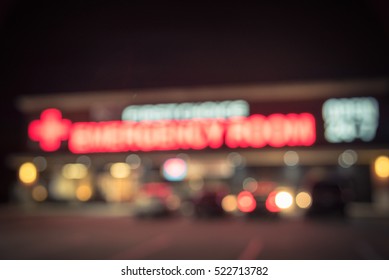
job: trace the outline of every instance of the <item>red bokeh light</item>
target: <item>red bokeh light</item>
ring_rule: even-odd
[[[275,200],[276,194],[277,196],[277,191],[272,191],[268,196],[268,198],[266,200],[266,209],[270,212],[271,212],[275,213],[280,211],[280,208],[276,205]]]
[[[237,200],[238,204],[238,208],[241,212],[248,213],[249,213],[255,210],[256,206],[256,201],[252,193],[247,191],[243,191],[239,193]]]

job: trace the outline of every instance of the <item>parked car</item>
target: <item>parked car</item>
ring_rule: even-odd
[[[225,212],[222,207],[222,200],[225,195],[225,193],[218,191],[204,191],[194,198],[193,198],[192,202],[194,207],[194,215],[201,218],[220,217],[224,216]]]
[[[332,181],[321,181],[314,184],[311,191],[312,200],[312,204],[307,213],[307,217],[344,217],[345,213],[345,209],[346,203],[343,192],[337,183]]]
[[[137,217],[162,217],[169,216],[173,212],[171,207],[169,207],[169,198],[174,194],[170,185],[162,182],[153,182],[151,183],[147,183],[142,187],[133,204],[134,208],[134,215]]]

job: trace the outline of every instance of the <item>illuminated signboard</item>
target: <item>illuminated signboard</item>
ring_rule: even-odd
[[[70,120],[62,119],[62,115],[60,111],[55,109],[48,109],[42,112],[40,120],[35,120],[31,122],[28,128],[28,134],[31,140],[40,142],[40,147],[45,151],[54,151],[59,149],[61,142],[68,139],[71,124]]]
[[[357,98],[343,98],[335,99],[335,98],[327,100],[323,105],[322,110],[322,114],[325,124],[325,136],[326,140],[332,143],[351,142],[357,139],[367,142],[373,140],[376,134],[379,118],[379,108],[377,100],[371,97],[359,97]]]
[[[207,118],[205,119],[214,118],[226,118],[240,116],[249,116],[249,104],[243,100],[234,100],[232,101],[212,102],[212,101],[193,103],[179,103],[181,104],[173,103],[164,104],[144,105],[132,105],[125,108],[122,113],[122,120],[138,121],[142,121],[146,120],[150,121],[159,120],[181,120],[186,119]]]
[[[255,114],[248,117],[241,116],[224,119],[219,118],[147,121],[117,121],[95,122],[78,122],[72,123],[68,120],[62,118],[61,112],[56,109],[47,109],[41,115],[41,119],[31,122],[29,126],[29,135],[32,140],[39,142],[42,150],[47,151],[54,151],[59,149],[61,141],[68,141],[69,150],[74,153],[124,152],[131,151],[146,151],[190,149],[197,150],[208,148],[216,149],[225,146],[231,148],[259,148],[267,146],[275,147],[292,146],[312,146],[316,140],[316,125],[314,117],[310,113],[290,114],[273,114],[266,116],[259,114]]]

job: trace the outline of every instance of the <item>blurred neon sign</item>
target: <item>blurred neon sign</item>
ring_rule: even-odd
[[[211,101],[194,103],[173,103],[161,104],[139,105],[132,105],[125,108],[122,113],[122,120],[138,121],[172,120],[179,120],[200,118],[204,119],[215,118],[226,118],[240,116],[249,116],[249,104],[243,100],[234,100],[228,101],[215,102]]]
[[[225,119],[203,119],[146,121],[136,122],[132,121],[76,122],[71,124],[69,120],[62,119],[60,112],[55,109],[48,109],[42,113],[42,120],[31,122],[29,126],[29,135],[32,140],[40,142],[41,148],[46,151],[54,151],[60,148],[60,141],[68,141],[69,150],[74,153],[90,153],[113,152],[170,150],[188,149],[199,150],[207,148],[217,149],[224,145],[230,148],[259,148],[267,146],[275,147],[294,146],[311,146],[316,140],[316,126],[314,117],[310,113],[292,114],[274,114],[267,116],[257,114],[246,117],[236,117]],[[50,118],[50,126],[42,130],[41,125],[47,118],[47,113],[56,115]],[[56,144],[47,146],[47,142]]]
[[[56,109],[47,109],[41,113],[41,119],[32,121],[28,128],[28,134],[31,140],[38,141],[42,150],[47,151],[54,151],[58,150],[61,144],[61,141],[67,140],[69,135],[71,125],[71,121],[66,119],[62,119],[62,115],[60,111]]]
[[[374,139],[378,127],[379,119],[379,108],[377,100],[372,97],[359,97],[357,98],[343,98],[337,99],[333,98],[326,101],[323,105],[322,110],[322,114],[325,124],[325,136],[326,140],[332,143],[351,142],[357,139],[367,142]]]

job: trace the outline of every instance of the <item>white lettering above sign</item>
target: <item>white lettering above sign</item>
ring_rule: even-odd
[[[122,120],[140,121],[171,120],[196,119],[203,118],[212,119],[221,118],[225,119],[231,117],[245,117],[249,115],[249,104],[243,100],[236,100],[232,101],[210,102],[212,101],[195,103],[173,103],[149,105],[132,105],[125,108],[122,113]]]

